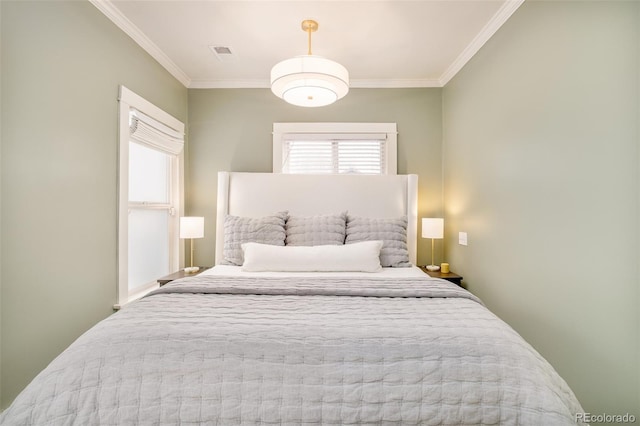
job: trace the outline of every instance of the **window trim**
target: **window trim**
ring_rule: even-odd
[[[149,283],[130,294],[128,286],[128,223],[129,201],[129,144],[130,140],[129,119],[130,110],[135,109],[169,127],[183,134],[185,127],[183,123],[127,88],[121,85],[119,89],[118,154],[118,185],[117,250],[117,291],[114,309],[118,309],[130,302],[140,298],[150,291],[158,287],[158,283]],[[170,239],[175,242],[176,248],[172,249],[170,268],[177,269],[184,261],[184,248],[178,237],[179,218],[184,210],[184,149],[171,162],[171,168],[178,167],[177,173],[171,172],[172,179],[171,186],[175,191],[170,195],[172,203],[176,206],[175,213],[172,217],[173,223],[173,230],[170,234]]]
[[[282,173],[283,157],[283,146],[288,134],[343,134],[387,134],[385,150],[386,156],[386,165],[385,174],[393,175],[397,174],[397,123],[389,123],[333,122],[319,122],[317,123],[273,123],[273,173]]]

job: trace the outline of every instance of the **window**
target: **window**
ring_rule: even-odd
[[[304,135],[299,135],[283,141],[283,147],[284,159],[282,167],[282,173],[346,173],[383,174],[386,168],[385,145],[385,140],[372,137],[366,137],[362,139],[355,139],[351,137],[340,138],[341,135],[331,137],[322,135],[319,141]]]
[[[273,142],[273,171],[284,173],[303,173],[322,174],[327,173],[382,174],[397,174],[396,145],[397,134],[395,123],[274,123]]]
[[[178,223],[183,204],[183,139],[184,125],[180,122],[124,87],[121,87],[120,100],[119,189],[118,248],[118,299],[116,308],[143,295],[157,286],[156,279],[178,269],[181,256],[178,234]]]

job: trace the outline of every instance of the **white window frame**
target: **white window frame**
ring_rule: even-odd
[[[396,123],[356,123],[321,122],[317,123],[273,123],[273,173],[282,173],[283,165],[285,160],[283,147],[288,134],[308,134],[316,137],[323,134],[329,135],[334,134],[351,135],[376,134],[386,134],[386,142],[385,153],[386,157],[384,174],[394,175],[397,174],[397,127]]]
[[[183,123],[135,93],[123,86],[119,88],[119,126],[118,198],[118,215],[117,228],[118,236],[117,271],[117,301],[113,309],[118,309],[128,303],[140,298],[149,292],[159,287],[158,282],[150,282],[140,287],[133,292],[129,292],[128,277],[128,236],[129,196],[129,154],[130,132],[130,111],[134,109],[183,134],[185,127]],[[170,252],[170,267],[172,271],[177,270],[184,260],[184,249],[179,239],[179,218],[184,210],[184,150],[179,154],[171,157],[171,188],[170,201],[175,210],[170,218],[171,222],[169,236],[171,243],[169,248]]]

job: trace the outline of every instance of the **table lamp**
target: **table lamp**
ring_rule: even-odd
[[[198,271],[199,267],[193,265],[194,252],[193,239],[198,238],[204,238],[204,217],[180,217],[180,239],[191,239],[191,262],[190,267],[185,267],[184,270],[187,273],[194,273]]]
[[[422,218],[422,238],[431,238],[431,251],[432,257],[431,264],[426,266],[426,269],[430,271],[437,271],[441,268],[434,264],[434,239],[442,239],[443,237],[444,222],[443,218]]]

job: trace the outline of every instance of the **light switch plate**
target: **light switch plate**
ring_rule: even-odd
[[[465,246],[469,245],[468,244],[468,237],[466,232],[459,232],[459,244]]]

